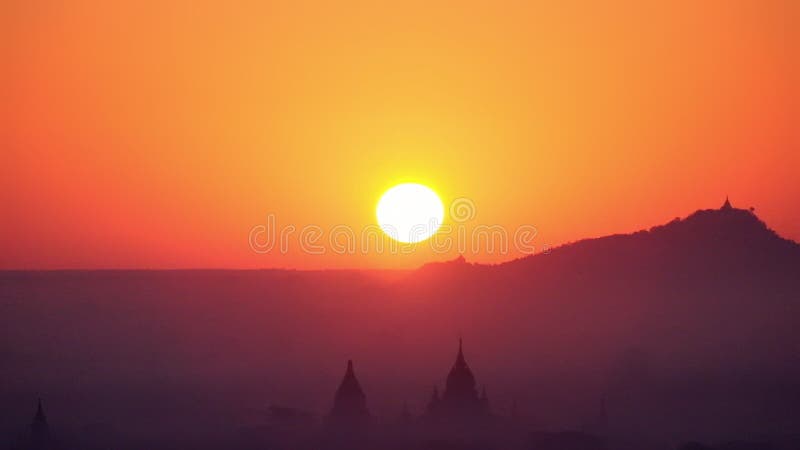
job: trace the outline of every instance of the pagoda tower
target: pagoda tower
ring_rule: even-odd
[[[458,418],[483,416],[488,414],[488,397],[486,397],[485,388],[482,395],[479,395],[476,385],[476,380],[464,357],[463,348],[463,341],[459,338],[459,347],[455,362],[448,375],[446,381],[445,389],[440,399],[431,402],[428,413],[433,416],[443,417]],[[435,408],[430,407],[435,404]]]
[[[366,405],[366,397],[355,375],[352,361],[348,360],[345,374],[335,394],[333,406],[329,416],[330,420],[336,422],[362,422],[367,420],[370,415]]]

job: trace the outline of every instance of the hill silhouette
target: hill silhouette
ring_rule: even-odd
[[[797,428],[799,419],[785,414],[799,397],[800,388],[791,378],[800,375],[798,320],[800,309],[800,245],[777,235],[751,211],[727,206],[720,209],[699,210],[688,217],[635,233],[583,240],[496,266],[479,266],[460,260],[423,266],[419,277],[406,279],[407,297],[427,299],[422,303],[448,302],[445,298],[459,298],[460,324],[494,321],[503,325],[484,330],[483,340],[504,342],[489,352],[529,357],[534,361],[511,361],[514,373],[530,373],[535,379],[558,390],[575,387],[570,383],[558,382],[559,375],[597,377],[580,383],[582,388],[597,390],[596,395],[611,396],[622,422],[639,429],[653,426],[652,405],[659,404],[660,425],[684,430],[694,428],[684,411],[689,408],[702,418],[704,431],[723,432],[736,424],[758,428],[754,423],[772,430],[791,430]]]
[[[360,271],[89,271],[0,273],[0,323],[4,381],[0,393],[0,423],[11,429],[34,398],[46,397],[50,426],[80,428],[81,424],[101,422],[142,439],[191,437],[208,443],[224,431],[257,421],[268,404],[289,405],[323,414],[331,409],[334,388],[341,382],[341,362],[354,358],[372,415],[395,416],[405,402],[413,413],[423,410],[433,384],[443,382],[457,337],[463,336],[472,368],[488,386],[496,412],[503,413],[514,402],[531,429],[574,429],[590,425],[605,399],[609,432],[653,442],[746,438],[752,434],[785,435],[800,429],[800,358],[800,245],[777,235],[750,211],[727,207],[698,211],[688,217],[631,234],[583,240],[539,254],[492,266],[459,260],[429,264],[403,275],[383,277]]]

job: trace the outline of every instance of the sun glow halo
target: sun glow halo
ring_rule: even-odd
[[[394,186],[384,193],[378,203],[376,211],[378,224],[387,235],[396,240],[405,243],[415,243],[423,241],[431,237],[441,225],[444,215],[444,207],[437,194],[427,186],[415,183],[405,183]]]

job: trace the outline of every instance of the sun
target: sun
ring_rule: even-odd
[[[403,183],[395,186],[386,191],[379,200],[376,211],[377,221],[382,230],[393,239],[405,243],[415,243],[423,241],[431,237],[441,225],[444,215],[444,207],[438,195],[429,187],[415,183]]]

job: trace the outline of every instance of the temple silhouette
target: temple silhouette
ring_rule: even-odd
[[[464,357],[463,348],[463,341],[459,338],[459,346],[456,359],[447,377],[444,391],[440,398],[436,385],[427,408],[427,415],[436,420],[452,420],[475,419],[489,415],[489,404],[486,390],[484,386],[480,395],[478,393],[476,380]]]
[[[479,394],[475,377],[466,361],[463,350],[463,341],[459,338],[459,346],[455,361],[447,376],[444,391],[440,397],[438,386],[434,386],[432,397],[427,405],[425,418],[435,421],[470,421],[490,416],[488,395],[487,397],[485,385]],[[333,405],[327,418],[328,424],[343,425],[366,424],[370,419],[370,414],[367,407],[366,396],[355,374],[352,360],[348,360],[344,376],[334,395]],[[407,405],[404,405],[402,414],[406,421],[410,420]]]
[[[516,402],[512,403],[509,414],[492,415],[485,387],[480,388],[464,354],[463,341],[459,339],[458,350],[453,364],[447,375],[442,392],[436,384],[429,402],[420,415],[415,417],[404,402],[399,417],[394,421],[380,421],[371,414],[367,404],[367,397],[355,373],[353,361],[348,359],[345,372],[334,394],[331,408],[322,422],[316,422],[311,414],[293,408],[273,406],[269,409],[271,421],[268,427],[255,429],[244,440],[235,442],[231,448],[266,448],[304,450],[491,450],[503,449],[536,450],[609,450],[608,441],[606,399],[601,399],[598,411],[577,430],[550,431],[533,429],[520,418]],[[55,450],[81,448],[89,450],[110,448],[105,445],[87,445],[78,441],[54,440],[40,399],[30,425],[30,434],[11,450]],[[692,447],[693,443],[689,443],[679,449],[737,450],[741,447]],[[742,449],[773,450],[773,447],[746,446]]]
[[[422,444],[426,449],[453,448],[452,444],[463,439],[484,439],[498,432],[498,419],[491,415],[485,387],[479,391],[476,379],[464,356],[463,341],[459,339],[458,350],[453,364],[447,375],[443,392],[439,395],[439,386],[434,386],[432,397],[420,415],[415,417],[409,410],[407,403],[403,404],[400,414],[396,421],[387,422],[374,419],[367,406],[367,398],[356,376],[352,359],[348,360],[344,376],[335,392],[332,406],[324,421],[324,428],[319,440],[313,444],[316,448],[332,450],[345,450],[384,448],[390,444],[396,446],[390,448],[417,448]]]
[[[336,424],[353,424],[364,423],[368,421],[370,417],[366,404],[366,397],[354,372],[352,360],[348,360],[345,374],[335,394],[333,406],[328,417],[329,423]]]

